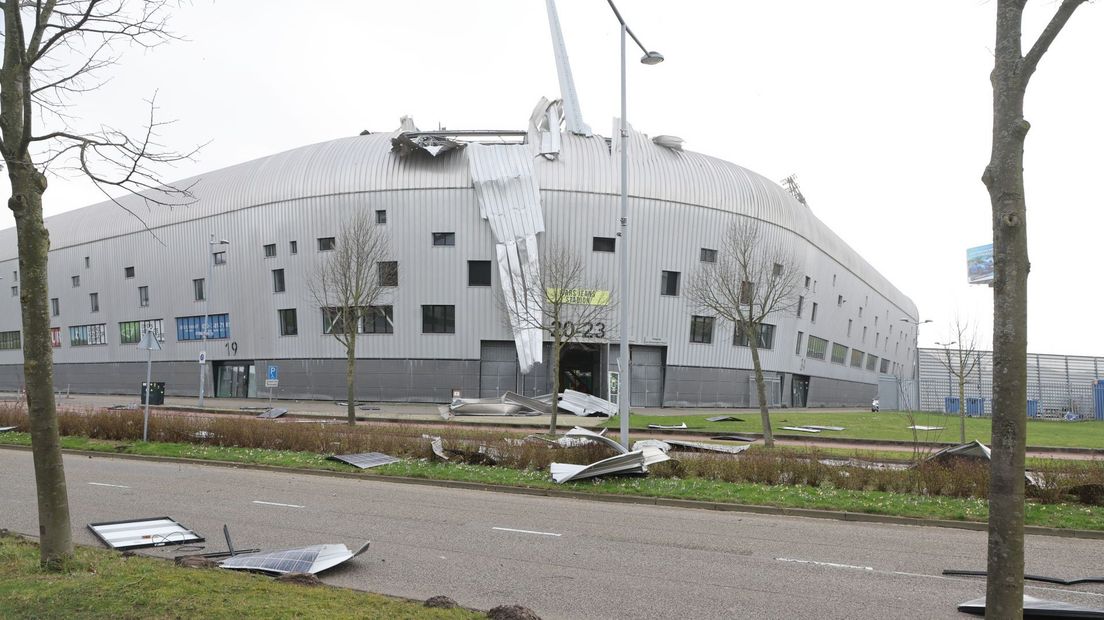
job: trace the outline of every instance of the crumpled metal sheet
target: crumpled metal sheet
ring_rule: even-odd
[[[433,135],[432,133],[412,132],[403,132],[391,138],[392,150],[401,157],[406,157],[418,152],[423,152],[433,157],[445,152],[456,149],[465,148],[465,144],[444,136]]]
[[[666,135],[658,135],[652,139],[653,143],[665,148],[676,151],[682,151],[684,140],[676,136]]]
[[[582,439],[605,445],[610,448],[619,453],[627,453],[629,450],[616,441],[611,438],[584,428],[576,426],[565,433],[565,439]]]
[[[924,460],[929,461],[944,460],[949,458],[960,457],[976,458],[987,460],[991,460],[991,452],[989,448],[977,440],[966,443],[942,449]]]
[[[560,394],[559,408],[569,411],[577,416],[584,417],[599,415],[612,416],[618,413],[617,405],[607,400],[595,396],[568,389]]]
[[[629,475],[636,474],[646,474],[648,466],[669,460],[669,456],[662,451],[654,448],[646,448],[619,454],[588,465],[553,463],[549,466],[553,480],[558,483],[606,475],[623,474]]]
[[[550,101],[546,98],[542,97],[538,102],[530,117],[528,131],[528,143],[534,155],[542,156],[550,160],[557,159],[561,149],[561,132],[560,127],[563,121],[564,113],[562,100],[556,100]]]

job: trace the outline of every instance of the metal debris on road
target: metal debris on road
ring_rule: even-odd
[[[362,453],[341,455],[333,455],[327,458],[355,466],[361,469],[365,469],[398,462],[402,460],[392,456],[377,452]]]
[[[505,402],[519,405],[528,410],[542,414],[550,414],[552,410],[550,402],[551,399],[549,394],[549,402],[545,402],[536,398],[526,397],[510,391],[502,395],[503,402]]]
[[[151,518],[106,522],[88,524],[88,528],[99,540],[112,549],[131,549],[204,542],[205,539],[192,530],[184,526],[170,517]]]
[[[502,398],[468,399],[454,398],[449,406],[449,411],[454,415],[476,415],[503,416],[514,415],[521,411],[522,406],[517,404],[504,402]]]
[[[647,424],[647,428],[651,429],[668,430],[683,430],[688,428],[686,423],[681,423],[677,425]]]
[[[288,410],[285,408],[270,408],[265,411],[257,416],[257,418],[266,419],[273,419],[278,418],[288,413]]]
[[[1055,601],[1036,598],[1028,595],[1023,595],[1023,618],[1104,618],[1104,608],[1092,608]],[[985,596],[959,604],[956,609],[961,612],[981,616],[985,616]]]
[[[272,551],[253,553],[241,553],[220,561],[220,568],[258,571],[277,574],[294,573],[303,573],[316,574],[358,556],[368,549],[371,542],[367,542],[353,553],[343,544],[326,544]]]
[[[721,422],[728,421],[743,422],[743,419],[731,416],[714,416],[712,417],[706,418],[706,421],[713,422]]]

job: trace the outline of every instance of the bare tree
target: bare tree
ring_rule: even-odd
[[[48,308],[47,267],[50,239],[42,218],[42,200],[50,167],[75,170],[89,178],[107,196],[112,189],[140,193],[147,206],[187,203],[192,199],[188,189],[162,185],[152,168],[187,158],[191,155],[159,150],[157,131],[166,124],[155,120],[153,100],[149,102],[150,115],[144,129],[136,136],[100,125],[94,130],[82,130],[72,112],[73,100],[103,85],[97,74],[116,63],[116,48],[123,43],[149,48],[173,38],[165,29],[166,1],[42,0],[36,2],[7,0],[0,3],[4,24],[4,58],[0,76],[0,146],[13,192],[7,204],[16,219],[21,285],[24,366],[40,524],[40,552],[42,565],[52,570],[59,569],[72,554],[69,511],[53,392],[53,369]],[[115,202],[136,217],[133,210]]]
[[[762,224],[750,218],[741,217],[726,230],[716,263],[703,263],[694,276],[689,287],[689,297],[700,308],[734,324],[737,344],[749,347],[751,353],[765,445],[773,448],[774,442],[770,421],[766,388],[759,352],[768,342],[768,330],[773,331],[773,325],[766,323],[767,319],[791,313],[796,308],[799,273],[796,258],[781,244],[765,238]]]
[[[1025,56],[1022,52],[1022,21],[1026,0],[997,0],[994,71],[990,74],[993,91],[993,140],[990,160],[981,178],[990,193],[994,252],[994,307],[993,336],[994,364],[991,477],[990,481],[986,605],[986,616],[1006,618],[1021,617],[1024,567],[1024,472],[1026,427],[1027,327],[1027,281],[1029,269],[1026,232],[1026,201],[1024,189],[1023,158],[1025,139],[1030,126],[1023,116],[1024,98],[1029,81],[1045,53],[1083,0],[1063,0]]]
[[[390,306],[376,306],[388,287],[397,285],[397,264],[390,261],[390,239],[383,227],[377,226],[369,211],[360,209],[343,225],[334,241],[334,247],[317,266],[307,286],[311,296],[322,312],[324,329],[344,346],[346,354],[346,389],[348,424],[355,425],[356,420],[355,377],[358,334],[391,331],[392,317]]]
[[[955,339],[945,347],[945,358],[939,360],[949,374],[956,379],[958,388],[960,427],[960,443],[966,443],[965,421],[966,417],[966,410],[965,387],[968,380],[974,373],[979,371],[981,353],[978,347],[977,327],[957,316],[952,327],[952,332]],[[948,345],[957,345],[952,359],[952,352]]]
[[[587,340],[603,341],[612,330],[608,322],[611,316],[611,298],[609,289],[599,279],[588,277],[584,259],[577,253],[557,244],[546,243],[540,259],[540,267],[536,282],[523,283],[513,282],[513,299],[501,294],[498,299],[507,327],[511,329],[539,329],[551,339],[551,363],[553,398],[549,433],[556,434],[559,408],[557,396],[560,392],[560,363],[563,350],[569,343]]]

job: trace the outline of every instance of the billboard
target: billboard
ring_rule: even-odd
[[[994,268],[993,247],[991,243],[986,245],[980,246],[967,249],[967,258],[968,280],[969,284],[988,284],[992,282],[994,278]]]

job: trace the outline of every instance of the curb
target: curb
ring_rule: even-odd
[[[945,528],[975,531],[987,531],[987,522],[980,522],[931,519],[816,509],[778,507],[655,497],[593,493],[552,489],[498,485],[474,482],[379,475],[366,472],[346,472],[290,468],[269,465],[208,460],[64,449],[62,453],[80,456],[199,465],[318,476],[491,492],[615,503],[710,510],[833,520],[851,522]],[[1031,535],[1097,540],[1104,540],[1104,531],[1056,528],[1024,525],[1024,534]],[[30,446],[0,445],[2,449],[30,451]]]

